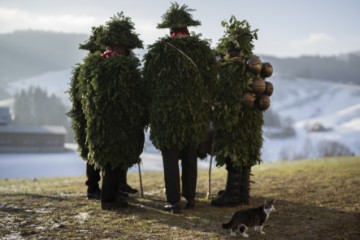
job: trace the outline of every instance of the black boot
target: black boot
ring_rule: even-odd
[[[231,206],[236,206],[239,204],[240,186],[241,172],[229,171],[228,170],[225,192],[221,195],[211,201],[211,205],[220,207]]]
[[[181,211],[181,206],[179,201],[178,203],[172,204],[167,204],[164,206],[164,210],[170,212],[174,214],[179,214]]]
[[[87,180],[85,184],[87,185],[87,198],[90,200],[99,200],[101,195],[101,191],[99,187],[100,175],[100,170],[93,168],[95,167],[87,163],[86,166],[86,170]]]
[[[242,171],[240,185],[239,203],[244,205],[248,205],[250,202],[250,181],[251,167],[242,167]]]
[[[92,189],[88,188],[87,195],[87,199],[90,200],[100,200],[101,194],[101,190],[98,188]]]
[[[221,189],[223,190],[219,190],[217,194],[219,196],[225,193],[225,189]]]
[[[127,173],[128,169],[123,169],[121,170],[120,179],[120,183],[119,181],[120,187],[120,191],[125,194],[135,194],[139,191],[138,190],[133,188],[129,185],[128,186],[127,179]]]

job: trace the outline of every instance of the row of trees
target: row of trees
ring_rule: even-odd
[[[13,124],[20,125],[57,125],[64,126],[68,132],[66,141],[73,142],[73,132],[69,118],[67,116],[67,110],[59,98],[54,95],[49,96],[46,91],[38,87],[32,87],[27,90],[23,90],[15,96],[14,114],[15,116]],[[265,126],[284,128],[292,127],[292,122],[285,119],[281,119],[277,113],[270,109],[264,113]]]
[[[341,156],[355,156],[355,154],[349,147],[344,144],[337,141],[324,140],[314,144],[310,139],[306,139],[305,143],[299,151],[295,151],[295,150],[287,147],[282,149],[280,153],[280,158],[285,161],[288,160],[311,159],[328,157]]]
[[[67,111],[64,105],[59,98],[54,95],[50,95],[44,90],[38,87],[32,87],[26,91],[23,90],[15,96],[14,111],[15,117],[12,124],[19,125],[57,125],[64,126],[68,132],[66,140],[69,141],[73,141],[73,135],[70,122],[66,115]]]

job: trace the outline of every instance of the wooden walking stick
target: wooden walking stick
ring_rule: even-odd
[[[209,169],[208,176],[208,188],[207,197],[208,201],[210,199],[211,191],[211,176],[212,166],[212,162],[214,154],[215,144],[215,131],[213,127],[214,126],[211,126],[212,132],[212,137],[210,153],[211,156],[210,157]]]
[[[211,150],[211,154],[209,166],[208,179],[208,188],[207,197],[208,201],[210,199],[211,191],[211,175],[212,165],[213,153],[213,149],[214,147],[212,143]]]
[[[143,187],[142,180],[141,170],[140,166],[140,162],[139,161],[138,166],[139,177],[140,187],[141,197],[144,197]]]

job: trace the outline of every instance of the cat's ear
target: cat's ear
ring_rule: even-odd
[[[265,199],[264,201],[264,205],[267,205],[268,203]]]

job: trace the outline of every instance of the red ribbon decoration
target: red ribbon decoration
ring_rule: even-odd
[[[173,38],[187,36],[189,36],[189,33],[185,32],[175,32],[171,34],[170,37]]]
[[[119,55],[116,51],[112,50],[106,50],[105,52],[101,54],[101,57],[106,58],[114,56],[118,56]]]

